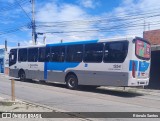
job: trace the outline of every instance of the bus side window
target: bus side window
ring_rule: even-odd
[[[58,46],[56,47],[51,47],[51,61],[54,62],[64,62],[65,56],[65,46]]]
[[[38,48],[29,48],[28,51],[28,62],[37,62],[38,58]]]
[[[85,62],[91,62],[92,63],[93,62],[98,63],[102,62],[103,52],[103,45],[104,47],[103,43],[95,43],[97,44],[93,43],[95,44],[86,44],[85,46],[84,61]]]
[[[19,49],[18,52],[18,61],[22,62],[26,62],[27,60],[27,48],[22,48],[24,49]]]
[[[124,62],[125,59],[127,55],[128,49],[128,42],[126,41],[122,41],[120,42],[109,42],[105,44],[104,56],[103,61],[107,63],[120,63]]]
[[[67,52],[66,61],[69,62],[81,62],[82,61],[83,53],[83,45],[69,45],[71,46],[67,46]]]
[[[44,47],[40,48],[39,47],[38,58],[39,63],[40,62],[44,62],[45,60],[45,58],[46,48]]]
[[[50,54],[50,47],[46,47],[45,50],[45,61],[48,62],[49,62],[51,57]]]

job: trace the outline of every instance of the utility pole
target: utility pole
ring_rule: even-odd
[[[145,19],[144,17],[144,32],[145,30],[146,24]]]
[[[35,19],[35,0],[31,0],[32,4],[32,39],[33,45],[36,45],[36,39],[37,41],[36,32]]]
[[[19,48],[20,44],[18,41],[18,46]]]
[[[46,34],[44,34],[43,40],[43,44],[46,44]]]
[[[7,40],[5,40],[5,51],[7,51]]]
[[[150,23],[148,23],[148,31],[150,31]]]

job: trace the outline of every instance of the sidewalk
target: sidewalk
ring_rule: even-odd
[[[4,96],[0,96],[0,116],[3,112],[3,114],[8,114],[8,112],[11,116],[12,114],[12,118],[4,118],[8,121],[9,120],[15,121],[19,121],[23,119],[23,120],[30,121],[36,121],[34,120],[43,121],[48,121],[52,120],[57,121],[86,121],[86,119],[77,114],[71,114],[68,112],[62,112],[57,110],[53,110],[53,109],[43,105],[36,105],[35,103],[29,102],[31,103],[24,102],[20,100],[12,101],[8,99],[8,95],[6,99],[5,97],[4,99],[5,95]],[[28,115],[32,117],[28,118],[25,117],[27,115],[28,117]],[[48,118],[48,116],[51,117],[53,118]],[[47,118],[42,118],[44,116]],[[57,117],[59,118],[54,118]],[[0,119],[1,121],[1,117]]]
[[[160,90],[150,89],[144,89],[141,87],[124,87],[126,88],[122,87],[109,87],[111,86],[107,87],[102,86],[102,87],[99,88],[104,89],[110,90],[123,91],[127,91],[133,93],[138,93],[148,95],[159,96],[160,98]]]
[[[10,100],[5,98],[0,97],[0,112],[52,112],[53,110],[43,107],[31,104],[29,104],[25,102],[19,100],[13,101]]]

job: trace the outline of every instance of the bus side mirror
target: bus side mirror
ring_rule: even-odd
[[[11,55],[11,60],[14,60],[14,55]]]

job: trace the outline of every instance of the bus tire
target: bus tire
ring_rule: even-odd
[[[20,71],[19,76],[19,77],[21,81],[25,81],[26,80],[26,76],[24,71]]]
[[[73,89],[73,90],[78,88],[78,80],[76,76],[72,74],[73,75],[68,75],[66,79],[66,84],[69,89]]]

